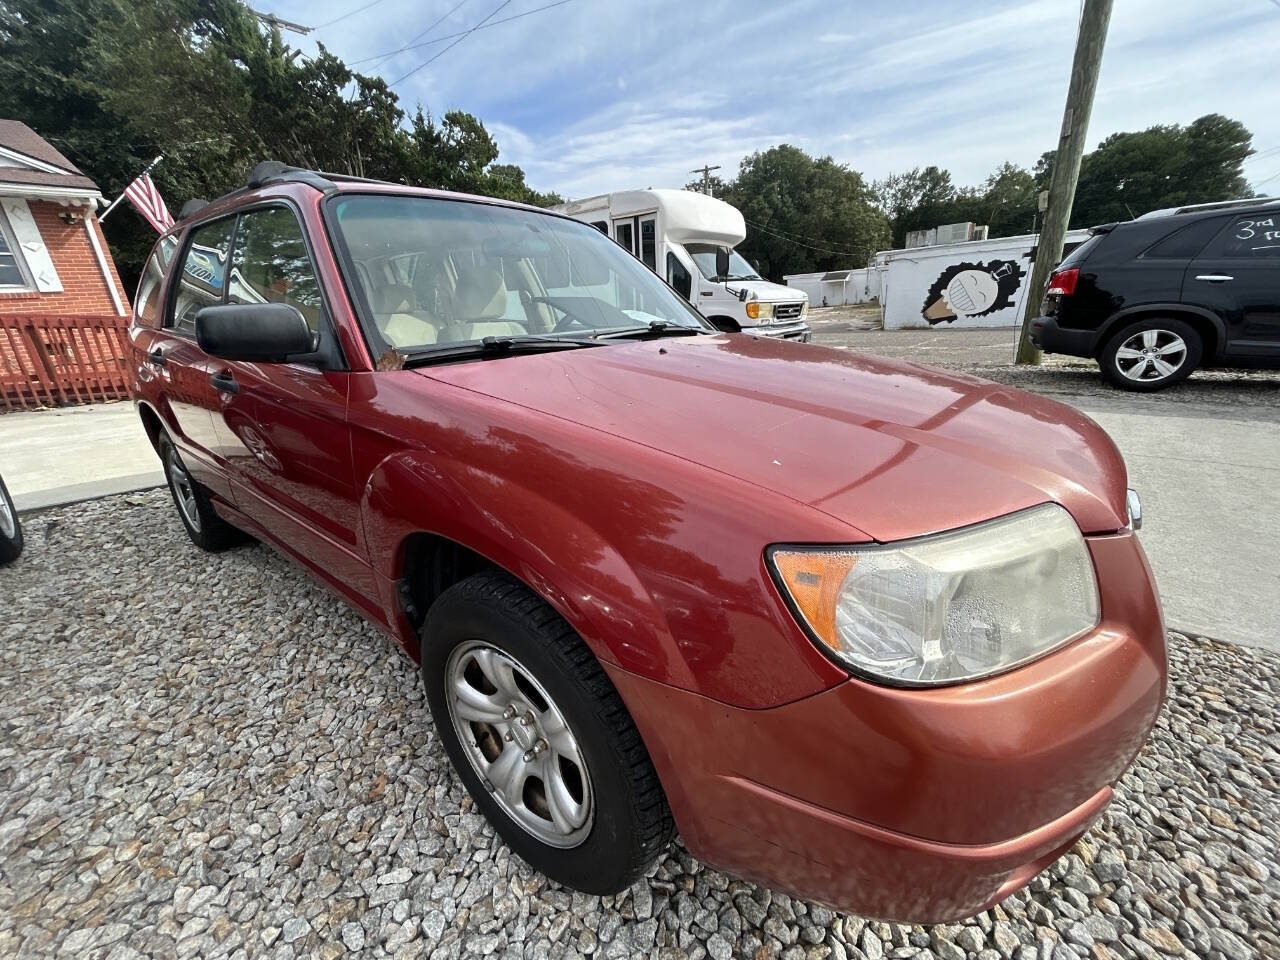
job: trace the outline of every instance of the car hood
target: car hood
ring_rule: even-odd
[[[746,290],[749,294],[748,299],[755,299],[766,302],[790,302],[807,300],[807,294],[800,290],[764,280],[730,280],[727,285],[736,290]]]
[[[845,522],[872,539],[889,541],[963,526],[1045,502],[1062,503],[1086,533],[1117,530],[1126,523],[1124,463],[1110,438],[1089,418],[1065,405],[966,375],[830,348],[738,335],[653,340],[423,368],[420,374],[645,445],[802,502]]]

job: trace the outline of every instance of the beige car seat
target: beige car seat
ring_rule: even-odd
[[[508,291],[501,273],[496,268],[481,266],[460,271],[454,294],[454,322],[446,331],[446,339],[462,341],[480,339],[487,336],[523,335],[528,332],[524,324],[505,318],[509,300]]]
[[[396,284],[385,284],[376,288],[374,298],[374,319],[379,331],[386,341],[394,347],[405,347],[436,343],[438,339],[438,328],[430,312],[419,309],[414,289],[406,285]]]

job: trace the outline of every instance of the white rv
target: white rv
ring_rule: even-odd
[[[649,189],[613,193],[558,205],[555,210],[595,227],[635,255],[693,304],[718,329],[808,341],[811,335],[806,322],[808,299],[804,292],[764,280],[733,248],[745,238],[745,222],[740,212],[728,203],[700,193],[669,189]]]

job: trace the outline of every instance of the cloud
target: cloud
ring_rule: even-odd
[[[977,183],[1005,159],[1028,166],[1055,144],[1071,61],[1078,7],[1060,0],[990,0],[980,8],[934,0],[910,5],[877,0],[846,10],[821,1],[646,0],[645,5],[577,0],[475,33],[396,88],[410,110],[417,101],[437,114],[454,107],[474,112],[496,136],[504,160],[521,164],[533,186],[574,196],[640,186],[682,186],[703,163],[720,164],[730,176],[744,156],[785,141],[848,163],[869,177],[931,163],[949,168],[959,183]],[[1263,56],[1250,68],[1241,53],[1280,50],[1280,12],[1260,0],[1215,6],[1211,20],[1199,0],[1126,0],[1114,13],[1089,135],[1091,146],[1113,131],[1189,121],[1207,112],[1222,112],[1249,125],[1259,149],[1280,145],[1280,86],[1269,81]],[[387,0],[316,34],[339,55],[350,59],[395,49],[456,5],[454,0]],[[357,0],[287,0],[273,10],[288,19],[322,23],[357,5]],[[424,39],[468,29],[493,8],[498,0],[469,0]],[[394,55],[378,68],[389,80],[401,76],[444,48],[439,44]],[[516,0],[498,18],[541,7],[548,0]],[[1280,157],[1256,162],[1255,180],[1280,171]]]

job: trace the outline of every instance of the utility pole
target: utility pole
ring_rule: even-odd
[[[1030,324],[1039,312],[1041,298],[1050,270],[1060,260],[1080,170],[1082,154],[1112,7],[1112,0],[1084,0],[1061,130],[1051,175],[1049,197],[1036,252],[1015,359],[1016,364],[1040,364],[1041,353],[1029,340]]]
[[[702,192],[707,195],[712,195],[712,189],[711,172],[722,168],[718,165],[704,165],[704,167],[689,172],[702,175]]]
[[[279,18],[273,14],[261,12],[250,8],[250,12],[261,22],[282,30],[288,30],[303,35],[310,33],[312,28]]]

